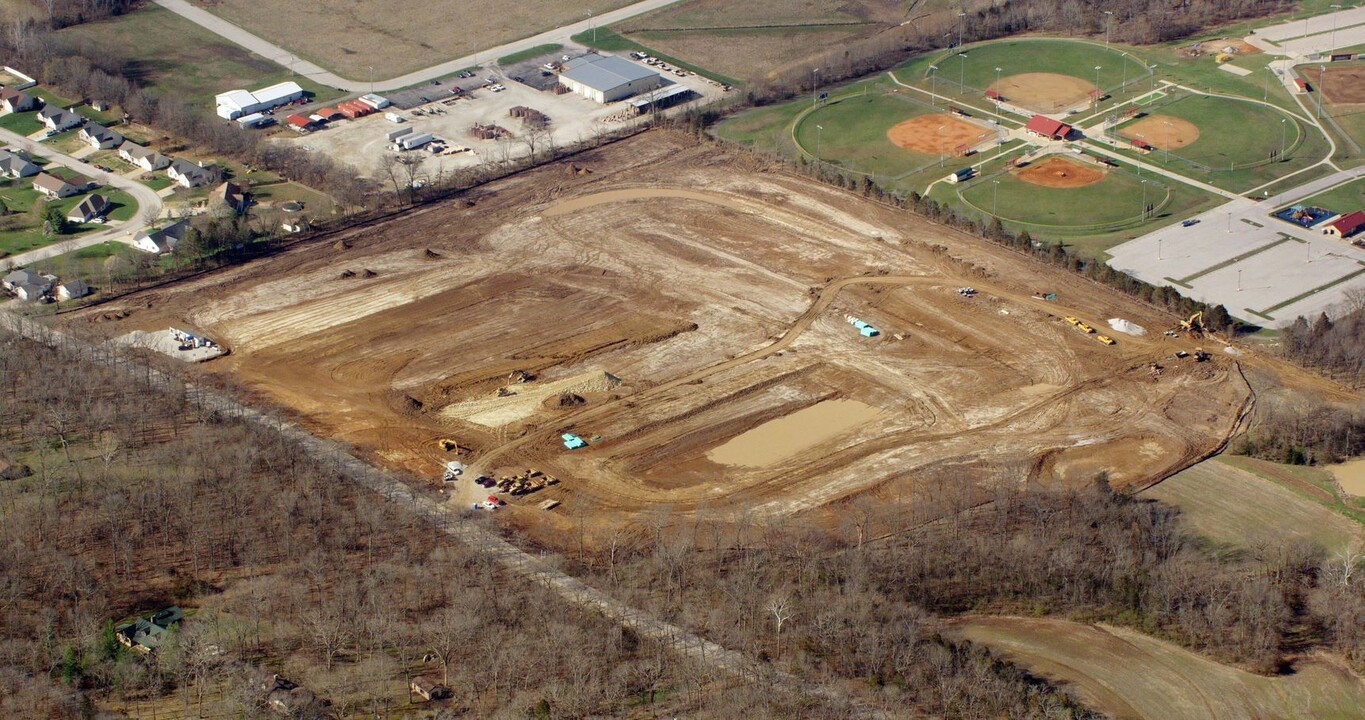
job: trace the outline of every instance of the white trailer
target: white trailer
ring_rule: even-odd
[[[395,140],[395,146],[401,150],[411,150],[419,148],[435,140],[431,133],[421,133],[419,134],[411,134],[403,136]]]
[[[407,122],[405,118],[397,113],[393,112],[385,112],[385,119],[391,123],[400,124]]]
[[[396,142],[398,138],[413,133],[413,127],[408,127],[396,130],[387,133],[386,138],[389,142]]]

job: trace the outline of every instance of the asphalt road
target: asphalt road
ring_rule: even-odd
[[[41,260],[82,249],[133,234],[147,225],[144,219],[148,208],[154,208],[159,216],[162,206],[161,200],[151,188],[128,178],[112,173],[106,173],[81,160],[58,152],[26,137],[8,130],[0,129],[0,141],[47,158],[53,163],[72,169],[105,185],[127,192],[135,198],[139,207],[131,220],[112,225],[109,229],[0,259],[0,266],[19,267]]]
[[[385,91],[407,87],[450,75],[455,72],[478,64],[478,57],[486,61],[545,44],[565,42],[573,35],[590,29],[594,26],[604,27],[640,14],[668,6],[680,0],[646,0],[581,21],[543,32],[533,36],[483,50],[476,54],[454,59],[398,77],[371,82],[343,78],[225,20],[194,6],[186,0],[156,0],[157,4],[232,42],[285,67],[291,67],[295,72],[320,84],[351,92]]]

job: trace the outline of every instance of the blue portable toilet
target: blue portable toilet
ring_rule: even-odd
[[[858,320],[853,323],[863,337],[876,337],[880,335],[879,330],[864,321]]]
[[[561,436],[567,449],[572,450],[578,449],[586,447],[587,443],[577,435],[566,433]]]

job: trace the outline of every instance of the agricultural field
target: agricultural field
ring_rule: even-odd
[[[959,623],[952,634],[984,645],[1046,679],[1059,683],[1087,706],[1111,717],[1146,720],[1234,720],[1246,718],[1268,718],[1314,720],[1360,718],[1365,704],[1365,682],[1327,655],[1299,660],[1292,675],[1268,678],[1216,662],[1182,648],[1126,628],[1033,618],[967,618]]]
[[[1332,552],[1340,550],[1365,536],[1365,526],[1331,509],[1332,498],[1317,488],[1300,483],[1288,484],[1277,482],[1237,466],[1222,456],[1201,463],[1168,478],[1142,492],[1143,496],[1180,508],[1184,520],[1192,531],[1217,543],[1245,548],[1285,545],[1295,540],[1309,540]]]
[[[657,130],[574,158],[575,173],[560,162],[495,183],[465,197],[126,300],[127,320],[100,325],[114,334],[173,325],[196,329],[232,348],[203,371],[232,377],[300,415],[316,431],[359,448],[374,459],[436,482],[445,461],[459,458],[474,472],[504,477],[533,468],[563,481],[507,508],[512,520],[555,543],[577,522],[614,525],[665,508],[680,515],[743,508],[761,517],[806,513],[816,522],[839,523],[838,502],[857,495],[969,497],[980,482],[1086,483],[1103,471],[1118,488],[1144,484],[1183,467],[1224,440],[1249,390],[1227,360],[1174,365],[1155,383],[1146,368],[1184,341],[1123,336],[1111,347],[1065,323],[1072,314],[1098,325],[1116,316],[1156,329],[1173,320],[1075,276],[796,175],[758,170],[714,145]],[[458,503],[482,499],[466,481],[451,487]],[[846,320],[851,315],[881,330],[866,338]],[[560,438],[569,432],[588,444],[569,452]],[[544,500],[560,500],[564,510],[538,511]],[[1033,297],[1039,287],[1059,294],[1054,302]],[[459,453],[441,448],[441,437],[459,444]]]
[[[200,106],[211,106],[214,95],[227,90],[241,88],[254,89],[286,80],[296,81],[317,100],[324,101],[342,96],[335,88],[321,86],[304,77],[293,75],[279,64],[254,54],[159,6],[149,4],[132,12],[102,21],[72,26],[57,33],[59,39],[81,49],[82,53],[124,59],[123,74],[140,85]]]
[[[372,66],[374,79],[391,78],[586,18],[590,12],[598,14],[630,4],[628,0],[588,0],[576,3],[529,0],[498,4],[495,12],[485,5],[454,0],[441,0],[424,4],[419,12],[407,3],[385,0],[358,3],[335,0],[299,4],[284,0],[196,0],[195,4],[326,69],[353,80],[369,79]]]

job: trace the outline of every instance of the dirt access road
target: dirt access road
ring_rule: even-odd
[[[226,374],[293,411],[315,432],[353,445],[379,462],[434,479],[452,458],[495,476],[536,468],[563,482],[512,504],[509,513],[548,542],[563,542],[570,527],[611,528],[655,512],[810,516],[813,522],[837,523],[843,502],[862,495],[932,507],[1002,485],[1087,483],[1103,471],[1119,486],[1146,485],[1221,446],[1249,399],[1248,388],[1231,360],[1176,362],[1170,355],[1194,344],[1161,337],[1174,320],[1082,279],[997,247],[680,135],[656,131],[573,158],[509,178],[451,201],[251,263],[127,298],[125,320],[102,323],[112,334],[174,325],[200,330],[233,350],[202,371]],[[1123,317],[1150,330],[1107,347],[1062,321],[1070,314],[1104,330],[1108,318]],[[802,420],[778,448],[760,447],[776,422]],[[832,407],[859,410],[850,427],[818,420]],[[566,452],[558,436],[570,431],[592,442],[582,450]],[[462,502],[488,494],[464,480],[453,487]],[[846,315],[879,327],[879,337],[861,337]],[[443,452],[438,438],[457,439],[463,452]],[[546,498],[563,502],[554,514],[534,509]],[[75,319],[99,320],[112,310],[106,307]],[[1058,294],[1056,302],[1034,298],[1040,290]],[[535,378],[515,383],[514,370]],[[746,455],[754,462],[716,461]]]

